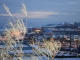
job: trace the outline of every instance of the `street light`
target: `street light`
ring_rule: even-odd
[[[39,30],[35,30],[36,33],[38,33],[42,30],[37,29]]]
[[[34,31],[37,33],[37,41],[38,39],[38,35],[41,30],[38,29]]]

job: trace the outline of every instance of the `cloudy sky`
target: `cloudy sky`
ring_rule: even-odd
[[[27,21],[28,19],[28,26],[42,26],[48,24],[55,24],[63,22],[76,22],[74,21],[79,22],[80,20],[80,0],[0,0],[0,27],[5,25],[7,23],[10,18],[10,17],[5,10],[3,6],[4,2],[6,5],[7,6],[8,6],[10,10],[13,15],[13,16],[22,18],[26,18],[21,12],[20,10],[22,6],[21,3],[22,5],[22,1],[26,6],[28,14]]]

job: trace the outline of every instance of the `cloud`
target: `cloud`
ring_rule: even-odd
[[[68,2],[68,4],[78,4],[78,2]]]
[[[40,12],[36,11],[38,12],[28,12],[28,18],[46,18],[50,16],[51,15],[59,15],[61,13],[57,12]],[[13,13],[15,14],[11,14],[15,17],[19,17],[23,18],[26,17],[24,14],[20,13]],[[11,16],[8,14],[0,14],[0,16]]]
[[[71,13],[62,13],[62,15],[69,15]]]
[[[77,2],[64,2],[66,3],[61,3],[55,4],[59,6],[61,5],[65,5],[69,4],[73,5],[76,4],[80,4]]]
[[[57,15],[61,13],[57,12],[29,12],[29,18],[46,18],[50,16],[51,15]]]
[[[27,17],[23,14],[17,13],[13,13],[15,14],[11,14],[15,17],[22,17],[20,18]],[[11,16],[8,14],[0,14],[0,16]]]
[[[30,18],[48,18],[55,15],[65,15],[76,14],[74,13],[70,13],[66,12],[62,13],[58,12],[42,12],[38,11],[36,12],[28,12],[28,16],[27,17]],[[20,13],[16,13],[12,14],[14,17],[25,18],[26,18],[26,16],[24,14]],[[0,14],[0,16],[11,16],[8,14]]]

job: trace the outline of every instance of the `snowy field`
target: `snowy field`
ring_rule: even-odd
[[[48,60],[47,58],[42,57],[42,59],[38,58],[40,59],[38,59],[36,57],[33,59],[34,58],[24,57],[23,60]],[[80,58],[54,58],[54,60],[80,60]],[[14,60],[17,60],[17,58],[14,58]],[[50,58],[50,60],[51,60],[51,59]]]
[[[53,60],[80,60],[80,58],[56,58]]]
[[[23,59],[23,60],[48,60],[46,56],[46,58],[44,57],[33,57],[36,59],[32,59],[34,58],[24,56]],[[54,60],[80,60],[80,58],[54,58]],[[34,51],[30,50],[26,50],[28,47],[28,46],[23,44],[22,47],[26,47],[26,49],[22,51],[24,52],[22,53],[32,53]],[[13,59],[14,60],[18,60],[15,56]],[[1,47],[5,47],[5,45],[0,45]],[[16,47],[18,47],[17,45]],[[14,45],[14,47],[15,47],[15,46]],[[36,46],[36,48],[37,48],[37,47]],[[67,55],[68,55],[68,54],[67,53]],[[37,59],[37,58],[38,58],[39,59]]]

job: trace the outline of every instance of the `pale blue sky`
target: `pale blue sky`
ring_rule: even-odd
[[[9,15],[7,14],[3,6],[4,3],[7,5],[12,13],[13,14],[16,16],[21,17],[23,17],[20,11],[22,2],[24,2],[26,6],[28,13],[28,26],[40,26],[52,23],[52,24],[64,22],[76,22],[74,21],[79,22],[80,20],[80,0],[0,0],[0,26],[4,26],[8,20],[9,19],[10,19]]]

